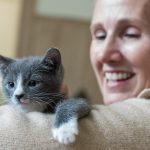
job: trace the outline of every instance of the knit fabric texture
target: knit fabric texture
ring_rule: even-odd
[[[67,145],[60,144],[52,138],[51,127],[52,125],[53,115],[36,112],[26,113],[28,114],[20,113],[14,108],[12,106],[6,105],[0,107],[0,150],[149,150],[150,148],[150,94],[150,90],[146,89],[136,98],[129,99],[124,101],[105,106],[106,105],[96,105],[92,106],[92,110],[90,114],[86,117],[79,120],[79,134],[76,138],[76,140],[74,143]]]

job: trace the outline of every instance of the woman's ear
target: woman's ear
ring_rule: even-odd
[[[50,71],[54,71],[58,69],[61,63],[61,55],[58,49],[54,48],[49,48],[47,51],[47,52],[44,57],[42,61],[42,63],[44,66],[44,68],[49,70]]]

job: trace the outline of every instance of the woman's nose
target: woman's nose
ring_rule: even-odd
[[[113,63],[117,62],[116,63],[121,61],[122,59],[121,47],[119,39],[111,38],[106,38],[104,42],[102,47],[100,48],[102,48],[99,53],[99,58],[102,63],[107,63],[105,62],[109,63]]]

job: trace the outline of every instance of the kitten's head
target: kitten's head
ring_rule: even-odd
[[[27,111],[42,111],[48,106],[49,106],[53,107],[55,103],[60,100],[61,96],[60,92],[60,88],[63,78],[63,67],[61,63],[61,56],[58,50],[51,47],[43,57],[32,57],[20,59],[13,59],[2,56],[0,56],[0,69],[2,77],[2,87],[7,100],[12,104],[13,104],[22,110]]]

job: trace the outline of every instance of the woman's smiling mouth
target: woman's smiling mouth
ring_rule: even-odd
[[[121,91],[120,90],[128,85],[127,82],[131,81],[129,80],[132,79],[135,74],[130,72],[120,71],[105,71],[104,76],[105,82],[104,82],[107,88],[111,89],[112,91],[112,89],[116,91],[116,90],[119,91],[117,90]]]
[[[108,71],[104,73],[104,75],[107,80],[114,81],[122,81],[127,80],[133,77],[134,75],[134,73],[119,71]]]

